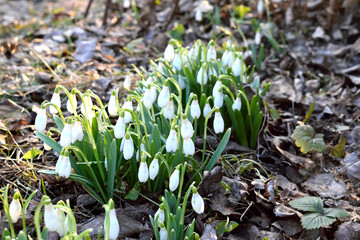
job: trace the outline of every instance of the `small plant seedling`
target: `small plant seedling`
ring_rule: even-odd
[[[298,210],[304,211],[309,213],[304,214],[301,219],[301,223],[304,228],[309,230],[314,229],[322,228],[330,225],[335,222],[337,218],[341,218],[349,216],[349,213],[344,210],[335,208],[324,208],[323,203],[321,199],[317,197],[305,197],[296,199],[289,202],[290,206]]]
[[[315,134],[314,130],[311,126],[307,125],[300,125],[295,128],[293,135],[292,133],[292,137],[295,141],[296,146],[299,147],[301,152],[306,154],[310,151],[314,151],[321,152],[325,150],[326,146],[323,140],[323,134]]]

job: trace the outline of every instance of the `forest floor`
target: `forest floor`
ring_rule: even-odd
[[[49,1],[0,0],[0,187],[10,184],[10,189],[19,189],[23,196],[36,189],[42,191],[44,185],[47,193],[53,200],[70,199],[80,228],[99,227],[103,222],[103,211],[100,205],[92,200],[80,184],[53,176],[39,173],[40,169],[54,169],[57,158],[53,151],[44,151],[42,142],[34,135],[34,121],[41,102],[50,99],[56,85],[60,84],[70,89],[75,86],[82,90],[91,89],[104,100],[108,100],[113,89],[123,85],[123,80],[129,71],[134,82],[139,78],[133,70],[133,65],[147,69],[150,61],[162,56],[170,38],[176,38],[182,41],[183,46],[191,46],[198,39],[208,42],[213,38],[220,49],[231,39],[239,49],[260,51],[254,43],[254,22],[271,33],[276,42],[270,42],[263,34],[264,56],[256,71],[262,83],[272,83],[265,99],[266,119],[255,150],[247,149],[231,141],[224,153],[257,161],[271,176],[267,176],[256,164],[247,165],[220,161],[210,175],[233,186],[227,194],[208,194],[206,207],[210,210],[196,218],[196,231],[205,239],[316,239],[320,236],[324,239],[360,239],[360,184],[360,124],[360,14],[359,1],[294,0],[284,1],[276,0],[270,1],[269,12],[257,13],[256,1],[233,1],[219,0],[209,1],[210,10],[203,14],[202,22],[195,21],[195,8],[201,1],[180,0],[178,6],[174,9],[174,1],[136,1],[137,11],[113,3],[108,14],[106,29],[102,27],[105,1],[95,1],[87,18],[83,18],[87,3],[83,1]],[[311,195],[321,197],[325,206],[345,209],[351,216],[339,220],[324,229],[303,230],[300,220],[301,213],[290,208],[288,202],[298,197]],[[156,207],[141,197],[135,201],[124,200],[117,205],[119,218],[125,219],[121,232],[121,238],[149,239],[153,234],[148,216],[154,214]],[[327,148],[322,153],[312,152],[305,154],[300,151],[292,137],[295,127],[301,122],[305,122],[322,135]],[[217,224],[228,219],[240,225],[228,233],[214,235]],[[25,154],[34,147],[42,151],[34,159],[26,159]],[[29,209],[29,220],[40,197],[39,193]],[[1,214],[0,233],[6,226],[6,216]],[[240,18],[242,11],[240,4],[250,7],[250,11]],[[254,65],[253,59],[249,57],[245,62],[249,65]],[[121,90],[122,99],[126,96],[126,90]],[[219,181],[207,184],[222,186]]]

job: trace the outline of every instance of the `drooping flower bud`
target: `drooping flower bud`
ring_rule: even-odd
[[[212,60],[216,60],[217,56],[216,48],[215,45],[214,41],[210,41],[209,45],[211,46],[208,47],[207,54],[207,61],[210,62]]]
[[[149,177],[149,171],[146,161],[145,157],[142,157],[142,158],[139,169],[138,173],[138,177],[139,181],[143,183],[147,181]]]
[[[199,105],[197,95],[194,95],[193,100],[190,107],[191,116],[195,119],[196,117],[198,120],[201,114],[200,106]]]
[[[209,102],[207,101],[203,109],[203,114],[205,119],[206,117],[211,110],[211,107]],[[211,116],[210,114],[209,119]]]
[[[131,88],[131,79],[129,74],[125,77],[123,85],[125,89],[130,90]]]
[[[165,229],[165,225],[166,224],[162,223],[160,225],[160,230],[159,234],[160,236],[160,240],[168,240],[168,235],[166,227]]]
[[[39,110],[35,120],[35,129],[40,132],[42,132],[46,129],[47,121],[46,109],[45,107],[41,107]]]
[[[155,222],[157,220],[159,226],[160,228],[160,224],[164,222],[165,222],[165,218],[164,205],[165,204],[161,203],[159,208],[155,214],[154,217]]]
[[[124,143],[123,150],[124,159],[127,160],[131,159],[134,153],[134,144],[132,139],[129,133],[127,133],[125,137],[125,139],[123,139]]]
[[[233,111],[235,111],[237,109],[239,112],[241,109],[241,101],[240,96],[237,96],[232,106]]]
[[[184,139],[187,138],[192,137],[194,132],[193,127],[189,120],[187,119],[185,115],[184,114],[182,118],[181,131],[181,135]]]
[[[64,229],[65,219],[64,214],[62,210],[60,209],[55,209],[57,224],[56,232],[61,236],[64,236],[65,234],[65,227]]]
[[[234,75],[234,76],[238,77],[236,76],[240,76],[241,70],[241,62],[239,57],[237,57],[232,66],[232,71]]]
[[[131,98],[127,98],[125,102],[122,107],[124,109],[133,110],[133,106]],[[124,115],[125,123],[129,123],[132,119],[132,116],[130,112],[126,111],[124,111]]]
[[[169,182],[169,188],[171,191],[175,191],[177,188],[179,184],[180,172],[180,165],[178,165],[172,174],[171,174]]]
[[[200,9],[196,9],[195,14],[195,19],[197,22],[201,22],[203,17],[202,11]]]
[[[166,61],[171,62],[173,59],[175,54],[174,47],[173,45],[169,43],[166,48],[164,52],[164,57]]]
[[[258,14],[261,15],[263,14],[265,9],[263,0],[258,0],[257,9]]]
[[[106,225],[109,225],[109,240],[114,240],[118,239],[118,236],[120,231],[119,224],[118,220],[116,216],[116,213],[112,199],[110,199],[109,203],[110,207],[109,216],[105,216],[104,223],[104,229],[106,229]]]
[[[176,53],[174,56],[174,58],[172,62],[173,65],[176,70],[180,71],[182,67],[182,65],[181,58],[179,53]]]
[[[193,194],[192,196],[191,203],[193,208],[196,213],[200,214],[204,212],[204,203],[203,199],[199,194],[197,191],[196,187],[193,187],[192,190]]]
[[[186,77],[179,75],[178,76],[178,82],[182,90],[185,89],[186,85],[184,79],[186,79]]]
[[[190,138],[185,138],[183,142],[183,149],[185,156],[193,156],[195,152],[195,147],[193,142],[191,138],[189,137]]]
[[[110,98],[108,105],[108,111],[110,116],[116,116],[118,111],[118,109],[116,101],[117,96],[116,95],[116,90],[113,90],[111,95]]]
[[[174,128],[171,129],[168,137],[166,141],[166,148],[167,152],[176,152],[178,148],[178,143],[177,132],[174,126]]]
[[[117,122],[115,126],[114,133],[115,137],[118,139],[119,139],[123,138],[125,134],[125,130],[126,126],[125,125],[124,112],[120,112],[120,114]]]
[[[157,100],[157,102],[159,106],[159,107],[164,108],[168,103],[170,98],[170,94],[168,84],[169,84],[167,80],[164,84],[164,85],[161,91]]]
[[[144,94],[143,97],[142,101],[145,106],[147,109],[151,109],[152,107],[153,102],[152,99],[150,87],[148,86],[146,89]]]
[[[256,32],[255,36],[254,41],[256,45],[260,45],[262,36],[260,31],[259,30],[257,31]]]
[[[221,133],[224,131],[224,121],[222,117],[219,109],[218,108],[215,112],[215,115],[213,124],[214,130],[216,134]]]
[[[77,121],[76,120],[73,126],[73,130],[72,135],[74,142],[77,140],[78,141],[82,141],[84,136],[83,129],[81,122]]]
[[[159,172],[159,164],[158,157],[156,154],[155,156],[149,167],[149,176],[151,180],[154,180],[158,174]]]
[[[208,81],[208,77],[206,69],[206,64],[204,63],[201,67],[197,75],[197,84],[198,82],[201,86],[201,84],[206,85]]]
[[[68,150],[64,151],[64,154],[60,166],[59,164],[59,169],[58,174],[60,177],[69,178],[69,177],[71,173],[71,167]]]
[[[48,229],[50,231],[56,231],[58,226],[57,225],[57,216],[56,211],[52,203],[48,204],[45,204],[44,217],[44,221],[45,225]]]
[[[170,119],[168,120],[172,120],[175,116],[174,110],[175,112],[174,104],[171,96],[170,99],[166,106],[163,109],[162,107],[162,112],[165,118]]]
[[[20,201],[20,194],[17,190],[14,195],[13,199],[9,206],[9,211],[10,217],[12,222],[17,222],[20,217],[22,213],[22,207]]]
[[[61,133],[60,138],[60,145],[63,147],[70,146],[72,142],[72,133],[73,129],[72,128],[72,124],[69,122],[72,120],[69,120],[65,125]]]
[[[77,100],[75,91],[73,91],[75,90],[71,91],[71,95],[70,95],[74,105],[76,111],[77,104]],[[71,104],[70,98],[69,100],[68,98],[66,105],[68,113],[69,112],[73,114],[74,114],[74,110]]]
[[[57,106],[57,107],[61,108],[61,101],[60,96],[59,89],[60,88],[56,87],[53,95],[50,102]],[[49,109],[51,114],[56,114],[58,112],[56,108],[54,106],[50,106],[50,108]]]

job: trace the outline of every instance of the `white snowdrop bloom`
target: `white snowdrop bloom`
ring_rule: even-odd
[[[186,77],[184,77],[180,75],[178,75],[178,82],[181,88],[181,89],[185,89],[186,85],[184,79],[185,78],[186,80]]]
[[[232,71],[234,75],[234,76],[238,77],[236,76],[240,76],[241,70],[241,61],[239,57],[237,57],[232,66]]]
[[[200,9],[196,9],[195,14],[195,19],[196,21],[201,22],[203,17],[203,14],[201,10]]]
[[[130,90],[131,88],[131,80],[130,75],[127,75],[124,80],[124,81],[123,85],[125,89]]]
[[[166,151],[170,153],[171,152],[176,152],[178,148],[178,142],[177,131],[175,129],[171,129],[168,137],[166,141]]]
[[[197,59],[199,51],[199,44],[197,43],[195,43],[190,50],[188,54],[188,55],[190,58],[191,59],[194,61]]]
[[[124,0],[123,3],[123,8],[125,9],[130,8],[131,4],[131,0]]]
[[[189,120],[187,119],[185,115],[184,116],[182,120],[181,129],[181,135],[184,139],[187,138],[192,137],[194,132],[193,127]]]
[[[80,109],[81,113],[89,120],[90,124],[92,124],[92,120],[95,116],[95,113],[93,109],[93,104],[92,100],[90,96],[86,94],[84,97],[85,102],[82,103]]]
[[[114,90],[111,95],[109,100],[108,107],[108,112],[110,116],[114,116],[117,115],[118,109],[116,101],[117,96],[116,95],[116,91]]]
[[[209,44],[210,44],[210,47],[208,48],[207,55],[207,61],[210,62],[212,60],[216,60],[217,58],[217,54],[215,44],[212,40]]]
[[[14,197],[9,206],[9,212],[11,220],[13,223],[17,222],[20,217],[22,213],[22,207],[20,201],[19,196],[15,196],[16,195],[20,194],[19,193],[15,193],[15,194]]]
[[[73,139],[74,139],[78,141],[82,141],[84,136],[83,129],[81,122],[77,121],[76,121],[73,126],[73,133],[72,131]]]
[[[152,77],[150,75],[144,83],[143,83],[145,87],[146,87],[151,83],[154,81]]]
[[[48,204],[45,204],[44,209],[45,207],[44,214],[44,221],[45,225],[48,229],[50,231],[56,231],[57,229],[57,216],[56,211],[52,203]]]
[[[116,216],[116,212],[115,209],[111,209],[109,212],[109,240],[114,240],[118,239],[118,236],[120,231],[119,224],[118,220]],[[104,229],[106,228],[107,222],[107,217],[105,217],[104,222]]]
[[[175,111],[173,100],[171,99],[163,109],[162,107],[162,112],[165,118],[172,120],[175,116],[174,110]]]
[[[138,173],[138,177],[139,181],[143,183],[147,181],[149,177],[149,171],[145,158],[143,158],[140,164]]]
[[[108,170],[107,161],[107,157],[105,157],[104,162],[104,166],[106,170],[107,172]]]
[[[165,218],[164,205],[165,204],[161,203],[159,208],[155,214],[154,216],[154,220],[157,220],[159,227],[161,223],[165,222]]]
[[[172,63],[176,70],[180,71],[182,67],[181,58],[179,53],[176,53],[174,56],[174,58],[172,62]]]
[[[163,222],[160,227],[160,233],[159,231],[160,239],[161,240],[168,240],[168,235],[166,227],[165,229],[165,225]]]
[[[55,105],[61,109],[61,102],[59,90],[58,88],[55,88],[54,94],[53,94],[50,102]],[[51,114],[57,114],[57,112],[58,112],[54,106],[50,106],[50,108],[49,109]]]
[[[235,111],[236,108],[239,112],[241,109],[241,100],[239,96],[235,99],[235,100],[232,106],[233,111]]]
[[[115,126],[114,133],[115,137],[118,139],[120,139],[124,137],[125,133],[126,126],[125,123],[125,119],[123,115],[123,113],[121,113]]]
[[[145,147],[144,142],[141,142],[140,147],[137,152],[136,155],[136,160],[139,161],[140,157],[140,152],[141,154],[144,150],[145,152]],[[147,156],[146,153],[145,155],[144,153],[143,155],[146,160]]]
[[[66,214],[64,222],[64,235],[66,235],[70,233],[69,226],[69,220],[70,222],[69,218],[69,214]]]
[[[195,151],[195,147],[193,142],[191,138],[189,137],[190,138],[185,138],[183,142],[183,149],[185,156],[190,156],[194,155]]]
[[[65,152],[65,156],[64,154],[60,167],[59,165],[59,170],[58,174],[60,177],[69,178],[69,177],[71,173],[71,166],[69,156],[67,152]]]
[[[42,132],[46,129],[47,121],[46,108],[44,107],[45,108],[40,108],[36,117],[35,122],[35,129],[40,132]]]
[[[202,197],[200,196],[195,187],[193,187],[193,192],[191,202],[193,208],[196,213],[200,214],[204,212],[204,202]]]
[[[223,53],[221,60],[223,63],[223,65],[227,66],[228,65],[227,61],[228,63],[228,57],[230,52],[231,51],[227,50]]]
[[[165,84],[162,89],[157,100],[157,102],[160,108],[164,108],[168,103],[170,98],[170,94],[168,84],[166,81]]]
[[[132,139],[129,134],[126,134],[124,141],[123,139],[124,143],[123,150],[124,159],[128,160],[131,159],[134,153],[134,144]]]
[[[145,91],[144,95],[143,96],[143,100],[142,98],[143,103],[147,109],[151,109],[152,107],[153,102],[152,100],[150,88],[147,88]]]
[[[169,184],[169,188],[171,191],[175,191],[177,188],[179,184],[180,172],[180,171],[177,167],[171,175],[170,177]]]
[[[63,147],[70,146],[72,142],[72,133],[73,129],[72,128],[72,124],[68,123],[66,123],[61,133],[60,138],[60,145]]]
[[[159,170],[159,163],[158,158],[156,155],[155,157],[151,163],[149,167],[149,176],[151,180],[154,180],[158,174]]]
[[[55,209],[57,224],[56,232],[61,236],[64,236],[65,235],[65,231],[64,226],[65,219],[63,211],[59,209]]]
[[[206,102],[205,107],[204,105],[203,112],[204,118],[206,118],[206,117],[211,110],[211,106],[210,106],[209,102]],[[211,116],[210,114],[209,119]]]
[[[201,114],[201,112],[197,97],[195,99],[195,95],[194,98],[191,104],[190,109],[191,114],[192,118],[193,118],[195,119],[196,117],[198,120]]]
[[[221,115],[220,111],[217,111],[216,110],[214,119],[213,124],[214,130],[216,134],[221,133],[224,131],[224,121]]]
[[[63,162],[64,154],[65,153],[61,152],[59,157],[56,163],[55,168],[55,172],[58,174],[60,170],[60,168]]]
[[[150,89],[151,96],[152,104],[156,101],[157,97],[157,90],[155,86],[151,86]]]
[[[265,8],[263,0],[258,0],[257,9],[258,14],[261,15],[264,13]]]
[[[70,99],[68,99],[66,105],[67,111],[73,114],[74,114],[74,111],[71,104]],[[70,95],[73,102],[75,109],[77,105],[77,100],[75,92],[72,92],[71,95]]]
[[[235,60],[235,53],[232,51],[230,51],[228,55],[227,63],[227,67],[232,67],[233,64]]]
[[[218,75],[214,67],[210,65],[208,71],[208,76],[211,77],[209,76],[214,76],[216,79],[218,76]]]
[[[255,35],[254,41],[256,45],[260,45],[262,36],[260,31],[257,31]]]
[[[219,93],[214,96],[214,106],[219,107],[217,108],[221,108],[223,104],[223,97],[224,97],[222,92],[220,90]]]
[[[122,107],[124,109],[133,110],[133,106],[132,101],[129,97],[125,102]],[[126,111],[124,111],[124,115],[125,123],[128,123],[132,120],[132,116],[130,112]]]
[[[175,54],[174,47],[172,44],[168,44],[164,52],[164,57],[166,61],[171,62],[173,59]]]
[[[197,74],[197,84],[198,82],[201,86],[201,84],[206,85],[208,81],[208,77],[206,69],[206,65],[204,64],[203,64],[200,69],[198,73]]]
[[[215,84],[212,91],[212,96],[215,98],[216,95],[220,93],[219,92],[222,88],[222,84],[221,80],[217,80]]]

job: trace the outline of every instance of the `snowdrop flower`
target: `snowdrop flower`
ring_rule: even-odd
[[[172,62],[173,65],[176,70],[180,71],[182,67],[181,58],[179,53],[176,53],[174,56],[174,58]]]
[[[166,48],[164,52],[164,57],[166,61],[171,62],[173,60],[175,53],[173,44],[171,44],[170,41]]]
[[[223,65],[224,65],[228,67],[232,67],[233,63],[235,59],[235,55],[233,51],[227,50],[226,50],[223,55],[222,58]]]
[[[56,231],[58,226],[57,225],[57,217],[56,210],[53,205],[52,203],[48,204],[45,204],[44,209],[45,207],[44,214],[44,221],[45,225],[48,229],[50,231]]]
[[[72,133],[73,129],[72,128],[72,124],[69,122],[72,120],[69,120],[65,125],[61,133],[60,138],[60,145],[63,147],[70,146],[72,142]]]
[[[189,52],[188,55],[194,62],[196,60],[198,56],[199,50],[199,48],[200,50],[199,45],[197,41],[192,47]]]
[[[155,86],[151,86],[150,88],[151,98],[152,103],[154,103],[156,101],[157,97],[157,90]]]
[[[238,77],[236,76],[240,76],[241,70],[241,62],[239,57],[237,57],[232,66],[232,71],[234,75],[234,76]]]
[[[212,65],[210,65],[208,71],[208,75],[209,77],[214,76],[216,79],[218,76],[218,75],[215,69]]]
[[[69,177],[71,173],[71,166],[69,156],[67,149],[64,153],[62,160],[59,165],[58,168],[58,172],[57,172],[60,177],[69,178]],[[59,158],[58,162],[60,160]]]
[[[60,108],[61,108],[61,101],[60,96],[59,89],[60,88],[56,87],[53,95],[52,96],[52,97],[50,102]],[[51,114],[56,114],[58,112],[56,108],[54,106],[50,106],[50,108],[49,109]]]
[[[183,149],[185,156],[190,156],[194,155],[195,151],[195,147],[193,142],[191,138],[192,137],[187,137],[189,138],[185,138],[183,144]]]
[[[258,14],[261,15],[264,13],[265,5],[264,7],[264,2],[262,0],[258,0],[257,9]]]
[[[227,65],[228,57],[230,52],[231,51],[227,50],[223,53],[221,60],[226,67]]]
[[[137,152],[136,155],[136,160],[139,161],[140,156],[140,152],[141,154],[144,150],[145,152],[144,138],[140,144],[140,147]],[[147,156],[146,154],[145,154],[142,155],[145,157],[146,160]]]
[[[60,168],[63,162],[64,155],[64,151],[61,151],[60,155],[56,163],[55,168],[55,172],[58,174],[60,170]]]
[[[256,45],[260,45],[262,36],[259,30],[257,31],[256,32],[254,41]]]
[[[123,8],[126,9],[130,7],[131,5],[131,0],[124,0],[123,3]]]
[[[125,77],[123,85],[125,89],[130,90],[131,88],[131,79],[129,74]]]
[[[143,103],[147,109],[151,109],[152,107],[153,102],[152,99],[150,87],[148,87],[145,91],[144,95],[143,96]]]
[[[151,180],[154,180],[158,174],[159,170],[159,168],[158,155],[155,155],[155,157],[151,163],[149,167],[149,176]]]
[[[165,118],[168,118],[166,119],[172,120],[175,116],[174,110],[175,112],[174,104],[172,99],[173,97],[171,96],[169,101],[165,107],[163,109],[162,107],[162,112]]]
[[[235,111],[236,108],[239,112],[241,109],[241,104],[240,93],[236,98],[232,106],[233,111]]]
[[[207,64],[203,63],[197,75],[197,81],[201,86],[201,84],[206,85],[208,80],[208,77],[206,69],[206,65]]]
[[[142,157],[142,158],[139,169],[138,174],[138,178],[141,183],[143,183],[147,181],[149,177],[149,171],[146,161],[145,157]]]
[[[125,127],[126,129],[125,123],[124,112],[122,111],[119,116],[118,120],[115,126],[114,133],[115,137],[118,139],[120,139],[124,137],[125,133]]]
[[[204,212],[204,203],[203,199],[199,194],[197,191],[196,187],[193,187],[192,190],[193,194],[192,195],[191,203],[193,208],[196,213],[200,214]]]
[[[222,117],[219,109],[218,108],[215,112],[215,115],[213,123],[214,130],[216,134],[221,133],[224,131],[224,121]]]
[[[215,98],[216,95],[219,94],[219,90],[223,89],[222,88],[222,82],[221,80],[217,80],[213,88],[212,92],[212,96]]]
[[[72,90],[71,93],[71,95],[70,95],[73,102],[75,109],[77,105],[77,100],[75,90]],[[74,109],[73,109],[71,104],[70,99],[68,99],[66,105],[68,113],[69,112],[73,114],[74,114]]]
[[[223,94],[221,90],[219,90],[219,92],[216,96],[215,94],[214,101],[214,106],[221,108],[223,104]]]
[[[181,89],[185,89],[186,85],[184,79],[185,78],[186,80],[186,77],[184,77],[180,75],[178,75],[178,82],[181,88]]]
[[[112,208],[109,212],[109,217],[106,216],[104,220],[104,229],[106,229],[106,226],[108,223],[109,227],[109,240],[114,240],[118,239],[118,236],[120,231],[119,224],[118,220],[116,216],[116,212],[114,207],[112,202],[112,204],[110,204],[110,208]]]
[[[41,107],[39,110],[35,120],[35,129],[40,132],[42,132],[46,129],[47,119],[46,111],[46,107]]]
[[[65,235],[65,231],[64,226],[65,219],[63,211],[59,209],[55,209],[57,226],[56,231],[60,236],[64,236]]]
[[[191,104],[190,111],[191,109],[191,114],[192,118],[196,119],[194,118],[197,118],[198,120],[201,114],[200,106],[199,105],[197,95],[194,95],[193,100]]]
[[[95,113],[93,109],[93,103],[91,98],[90,95],[86,94],[84,97],[85,102],[82,103],[80,109],[81,113],[89,120],[90,124],[92,124],[92,120],[95,116]]]
[[[212,60],[216,60],[217,56],[217,54],[215,44],[213,40],[211,41],[210,41],[209,45],[210,45],[207,51],[207,61],[210,62]]]
[[[178,148],[178,144],[177,131],[175,130],[175,126],[173,126],[170,131],[169,135],[166,141],[166,151],[170,153],[171,152],[176,152]]]
[[[12,222],[17,222],[20,217],[22,213],[22,207],[20,201],[20,194],[17,190],[14,195],[13,199],[9,206],[9,211],[10,217]]]
[[[166,224],[162,223],[160,225],[160,230],[159,234],[160,236],[160,240],[166,240],[168,239],[168,235],[167,230],[165,227],[165,225]]]
[[[133,110],[133,106],[131,98],[127,98],[125,102],[122,107],[124,109]],[[130,112],[126,111],[124,111],[124,115],[125,123],[129,123],[132,119],[132,116]]]
[[[165,220],[164,203],[161,203],[159,208],[155,214],[154,216],[154,220],[157,220],[159,227],[161,223],[165,222]]]
[[[116,101],[117,95],[116,97],[116,92],[117,91],[113,90],[109,100],[108,107],[108,111],[110,116],[114,116],[117,115],[118,109]]]
[[[72,127],[72,134],[73,142],[78,141],[82,141],[84,136],[83,130],[81,122],[77,121],[76,120]]]
[[[199,22],[201,22],[203,17],[202,11],[199,9],[198,8],[195,12],[195,20]]]
[[[211,105],[210,107],[209,101],[207,101],[203,109],[203,114],[205,119],[206,117],[211,110]],[[210,114],[209,119],[211,116]]]
[[[134,144],[132,139],[129,133],[127,133],[125,137],[126,138],[122,140],[124,141],[123,152],[124,158],[127,160],[131,159],[134,153]]]
[[[147,87],[148,87],[148,85],[154,81],[152,77],[150,75],[144,83],[144,86]]]
[[[159,107],[163,108],[168,104],[170,97],[169,86],[167,85],[169,85],[168,81],[165,81],[164,85],[161,91],[157,100],[157,102],[159,106]]]
[[[106,170],[107,172],[108,170],[107,161],[107,157],[105,157],[104,162],[104,166]]]
[[[192,137],[194,132],[193,129],[193,127],[189,120],[187,119],[185,115],[184,114],[182,118],[181,131],[181,135],[184,139],[187,138]]]
[[[172,174],[171,174],[169,182],[169,188],[171,191],[175,191],[177,188],[179,184],[180,172],[180,165],[178,165]]]

